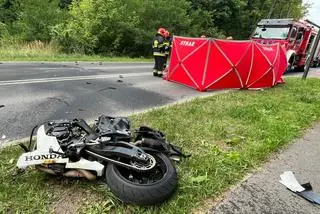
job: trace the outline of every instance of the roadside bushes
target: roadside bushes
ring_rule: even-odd
[[[156,1],[150,0],[132,0],[128,1],[124,0],[82,0],[73,2],[69,9],[70,19],[60,24],[56,25],[53,29],[53,38],[59,42],[65,51],[69,52],[94,53],[106,53],[114,55],[144,56],[150,55],[152,39],[158,27],[166,27],[172,33],[182,35],[200,36],[204,29],[213,30],[212,32],[217,32],[210,21],[210,13],[198,10],[192,11],[190,1],[182,0],[178,3],[171,0],[160,0]]]
[[[11,36],[10,37],[20,41],[29,41],[40,40],[44,42],[49,42],[52,37],[51,32],[51,28],[67,19],[68,15],[68,12],[58,7],[60,0],[0,0],[0,24],[0,38],[6,36],[6,37]],[[4,32],[2,24],[5,24],[7,32]]]
[[[246,39],[259,19],[267,17],[284,18],[284,15],[297,18],[301,17],[306,13],[308,6],[303,4],[301,0],[276,1],[246,0],[227,0],[223,1],[199,0],[119,0],[0,0],[0,40],[4,43],[8,41],[28,42],[40,40],[45,43],[52,42],[59,45],[64,52],[71,53],[78,53],[129,56],[150,56],[152,39],[158,27],[166,27],[171,34],[198,37],[203,34],[209,37],[222,38],[226,36],[232,36],[237,39]]]

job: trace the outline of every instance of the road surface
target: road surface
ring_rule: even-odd
[[[5,62],[0,65],[0,140],[3,144],[5,141],[23,138],[28,136],[33,126],[47,120],[55,119],[80,117],[93,122],[100,114],[114,115],[114,116],[133,113],[141,110],[174,102],[183,99],[203,94],[189,88],[176,84],[168,82],[156,77],[152,77],[152,63],[7,63]]]
[[[0,145],[10,140],[20,139],[28,136],[33,126],[48,120],[66,118],[73,119],[71,118],[80,117],[92,121],[102,114],[113,115],[115,116],[134,113],[141,110],[174,102],[184,99],[205,94],[183,86],[162,80],[151,75],[152,67],[152,63],[93,63],[89,62],[73,63],[13,63],[5,62],[0,64]],[[310,71],[310,77],[314,73]],[[295,73],[292,75],[299,75]]]

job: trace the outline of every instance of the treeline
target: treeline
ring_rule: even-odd
[[[262,18],[285,18],[289,17],[300,18],[306,13],[307,6],[302,4],[302,0],[156,0],[37,0],[0,0],[0,41],[32,41],[37,40],[56,43],[60,46],[62,51],[79,53],[136,56],[145,56],[150,54],[152,38],[158,27],[166,27],[172,34],[198,37],[202,34],[212,37],[222,38],[226,36],[231,36],[237,39],[246,39],[253,29],[256,23]]]

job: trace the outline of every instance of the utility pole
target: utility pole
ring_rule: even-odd
[[[318,27],[318,32],[313,46],[308,60],[307,60],[304,71],[302,78],[303,80],[306,79],[310,68],[311,62],[312,62],[317,48],[320,40],[320,26],[316,24],[309,20],[305,20],[309,23],[317,27]]]

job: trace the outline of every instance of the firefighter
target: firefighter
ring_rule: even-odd
[[[165,70],[167,65],[167,61],[171,51],[172,45],[172,37],[171,39],[169,31],[166,31],[164,35],[165,37],[164,43],[165,45],[165,55],[164,70]]]
[[[155,62],[153,73],[154,76],[160,76],[160,78],[163,74],[163,68],[165,60],[165,56],[164,45],[165,47],[164,40],[164,35],[166,30],[163,28],[159,28],[157,33],[155,34],[153,42],[153,54]]]

